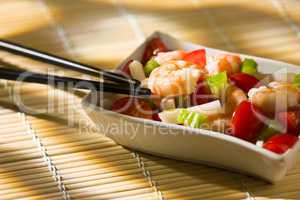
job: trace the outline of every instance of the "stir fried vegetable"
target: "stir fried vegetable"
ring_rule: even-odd
[[[205,49],[199,49],[201,50],[197,50],[187,53],[183,58],[183,60],[196,64],[199,68],[204,68],[204,67],[206,63],[206,53]]]
[[[199,79],[197,83],[196,89],[194,91],[190,96],[190,100],[192,105],[199,105],[210,102],[216,100],[216,97],[213,96],[209,87],[206,81]]]
[[[184,124],[185,121],[190,113],[187,109],[182,109],[181,108],[180,113],[177,118],[177,123],[180,124]]]
[[[143,66],[139,61],[133,60],[129,65],[129,67],[128,65],[130,71],[131,77],[137,80],[142,81],[146,78],[145,75],[143,68]]]
[[[187,109],[182,109],[180,112],[180,113],[177,118],[177,123],[179,124],[183,124],[187,126],[189,126],[193,128],[200,128],[201,124],[202,124],[207,120],[207,116],[204,114],[199,113],[191,111],[185,110]]]
[[[196,113],[194,112],[189,112],[185,120],[184,121],[184,125],[186,126],[190,126],[193,120]]]
[[[237,73],[230,76],[230,78],[231,82],[235,85],[240,88],[245,92],[248,93],[248,92],[251,88],[259,86],[259,80],[253,76],[245,73]]]
[[[149,76],[154,69],[160,66],[158,62],[154,60],[156,59],[153,58],[149,60],[146,64],[144,68],[144,69],[145,74],[148,78]]]
[[[281,154],[285,153],[288,149],[293,147],[294,145],[298,140],[299,139],[295,136],[290,134],[281,134],[271,137],[265,144],[264,142],[263,148],[267,149],[273,152],[279,154]]]
[[[202,124],[206,122],[207,120],[207,116],[203,114],[198,113],[194,113],[196,114],[194,115],[192,123],[191,122],[190,127],[195,128],[200,128]]]
[[[298,110],[299,111],[294,111],[282,112],[278,113],[277,116],[278,119],[281,124],[288,132],[297,136],[300,134],[300,111]]]
[[[206,129],[219,131],[252,143],[279,154],[284,153],[294,145],[300,134],[300,111],[298,106],[300,97],[300,75],[291,73],[275,73],[271,75],[266,75],[258,73],[258,64],[254,59],[248,58],[243,59],[238,55],[207,55],[206,49],[200,49],[188,52],[180,50],[167,52],[167,48],[159,38],[153,38],[146,46],[141,62],[132,60],[124,66],[123,71],[131,77],[141,81],[143,86],[149,88],[158,101],[154,104],[147,100],[133,98],[135,103],[129,102],[129,97],[122,98],[113,103],[112,110],[123,114],[195,128],[203,128],[205,124]]]
[[[165,122],[176,124],[183,124],[189,113],[193,112],[202,114],[208,117],[208,118],[212,118],[215,116],[219,116],[223,114],[223,110],[221,106],[221,104],[219,100],[215,101],[200,105],[186,108],[186,109],[179,108],[175,109],[167,110],[164,111],[159,113],[159,116],[162,121]]]
[[[257,63],[252,59],[247,58],[242,62],[241,71],[242,72],[250,75],[254,75],[257,74]]]
[[[232,132],[233,136],[237,137],[250,142],[256,142],[257,138],[257,136],[259,132],[263,126],[262,122],[257,116],[260,112],[258,108],[250,103],[249,101],[244,101],[238,106],[233,115],[232,120],[232,124],[233,128]]]
[[[220,97],[221,92],[225,90],[225,89],[228,85],[228,81],[227,74],[226,72],[221,72],[221,73],[208,77],[206,81],[209,86],[212,93],[213,94],[217,97]]]

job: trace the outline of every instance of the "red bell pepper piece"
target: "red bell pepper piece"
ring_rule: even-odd
[[[272,137],[265,143],[264,142],[263,148],[264,148],[276,153],[281,154],[285,153],[288,149],[293,147],[294,144],[298,141],[298,137],[294,136],[296,135],[288,134],[288,133],[286,134],[282,134],[276,135]]]
[[[157,121],[161,121],[160,117],[159,117],[158,113],[154,113],[152,117],[153,119],[153,120]]]
[[[195,90],[190,96],[190,98],[192,105],[198,105],[202,104],[207,103],[216,99],[212,94],[210,89],[209,87],[204,80],[200,79],[199,79],[197,83],[197,86]]]
[[[161,39],[157,37],[158,38],[154,38],[146,45],[144,53],[142,59],[142,64],[144,65],[155,55],[159,52],[167,52],[168,50],[166,46],[162,41]]]
[[[132,97],[124,97],[117,100],[112,104],[111,109],[113,111],[123,114],[141,118],[149,119],[153,119],[153,110],[151,107],[151,106],[148,101],[145,100]]]
[[[263,123],[256,115],[260,113],[259,109],[248,101],[242,101],[244,102],[240,103],[233,114],[232,119],[232,133],[230,133],[234,136],[250,142],[256,142],[260,129],[262,129],[264,124]]]
[[[260,86],[259,81],[256,77],[250,75],[245,73],[236,73],[234,74],[233,74],[229,77],[232,83],[236,86],[243,90],[244,92],[248,93],[248,92],[251,88]]]
[[[277,114],[277,118],[278,120],[287,131],[288,132],[297,136],[300,134],[300,110],[295,111],[281,112]]]
[[[195,50],[187,53],[183,58],[183,60],[193,63],[199,66],[199,68],[204,68],[206,64],[206,53],[205,49],[198,49],[200,50]]]

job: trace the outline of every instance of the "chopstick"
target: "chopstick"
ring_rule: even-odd
[[[120,82],[138,85],[141,83],[138,80],[132,79],[125,76],[121,74],[111,72],[99,69],[93,66],[74,61],[67,59],[41,51],[37,50],[18,44],[3,40],[0,40],[0,49],[2,49],[14,54],[25,56],[32,59],[41,61],[50,64],[56,65],[62,67],[66,69],[72,70],[94,76],[99,76],[106,80],[117,82],[117,83]]]
[[[18,70],[6,68],[0,68],[0,79],[2,79],[18,81],[51,85],[55,87],[61,86],[63,82],[64,87],[68,89],[72,88],[79,89],[85,89],[94,90],[102,92],[108,92],[112,93],[125,94],[133,96],[147,96],[151,95],[151,91],[149,89],[136,87],[122,84],[118,84],[102,82],[88,80],[66,77],[34,73],[22,70]]]

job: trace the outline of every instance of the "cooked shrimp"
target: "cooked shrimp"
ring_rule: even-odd
[[[239,72],[241,63],[241,60],[239,56],[231,55],[219,55],[221,56],[216,56],[208,57],[207,67],[206,65],[206,67],[210,75],[211,74],[216,74],[220,72],[226,71],[229,74]]]
[[[247,97],[243,90],[237,87],[232,85],[233,86],[229,86],[226,91],[226,97],[224,107],[225,105],[225,113],[231,115],[239,104],[244,101],[247,100]]]
[[[159,63],[161,65],[169,61],[174,60],[182,60],[185,54],[185,52],[183,51],[179,51],[179,50],[177,51],[163,52],[157,53],[159,54],[155,57],[155,61]]]
[[[208,129],[211,130],[219,132],[227,133],[228,134],[230,132],[231,128],[231,119],[229,118],[221,117],[216,119],[211,122],[210,123]]]
[[[268,86],[270,87],[262,86],[258,88],[252,88],[248,93],[249,98],[252,103],[258,107],[266,114],[272,114],[276,112],[285,111],[288,109],[286,108],[292,107],[297,105],[299,100],[299,92],[297,87],[292,84],[286,83],[275,82],[271,82]]]
[[[242,63],[241,58],[239,56],[235,55],[225,55],[224,58],[230,63],[231,67],[233,73],[236,73],[240,71],[240,67]]]
[[[148,88],[152,91],[152,93],[160,96],[179,95],[186,95],[191,93],[195,90],[197,83],[198,79],[205,73],[195,65],[188,63],[184,61],[173,61],[168,62],[153,70],[150,75],[148,79],[147,84]]]

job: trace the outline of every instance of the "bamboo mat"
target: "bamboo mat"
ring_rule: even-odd
[[[237,200],[241,199],[254,200],[278,199],[295,200],[300,199],[300,162],[279,184],[271,185],[257,179],[219,169],[151,156],[123,148],[94,130],[92,124],[82,110],[80,102],[85,93],[69,93],[44,86],[33,84],[23,84],[19,92],[14,82],[0,80],[0,199],[116,199],[120,200],[163,199],[228,199]],[[106,0],[0,0],[0,37],[14,41],[66,57],[110,69],[131,53],[146,36],[157,30],[169,33],[178,38],[217,48],[276,59],[300,65],[300,2],[296,0],[164,0]],[[10,64],[11,66],[41,72],[51,71],[52,73],[65,74],[78,77],[80,74],[62,70],[58,68],[8,54],[0,51],[0,60]],[[19,110],[20,103],[28,109]],[[14,97],[17,91],[20,96]]]

